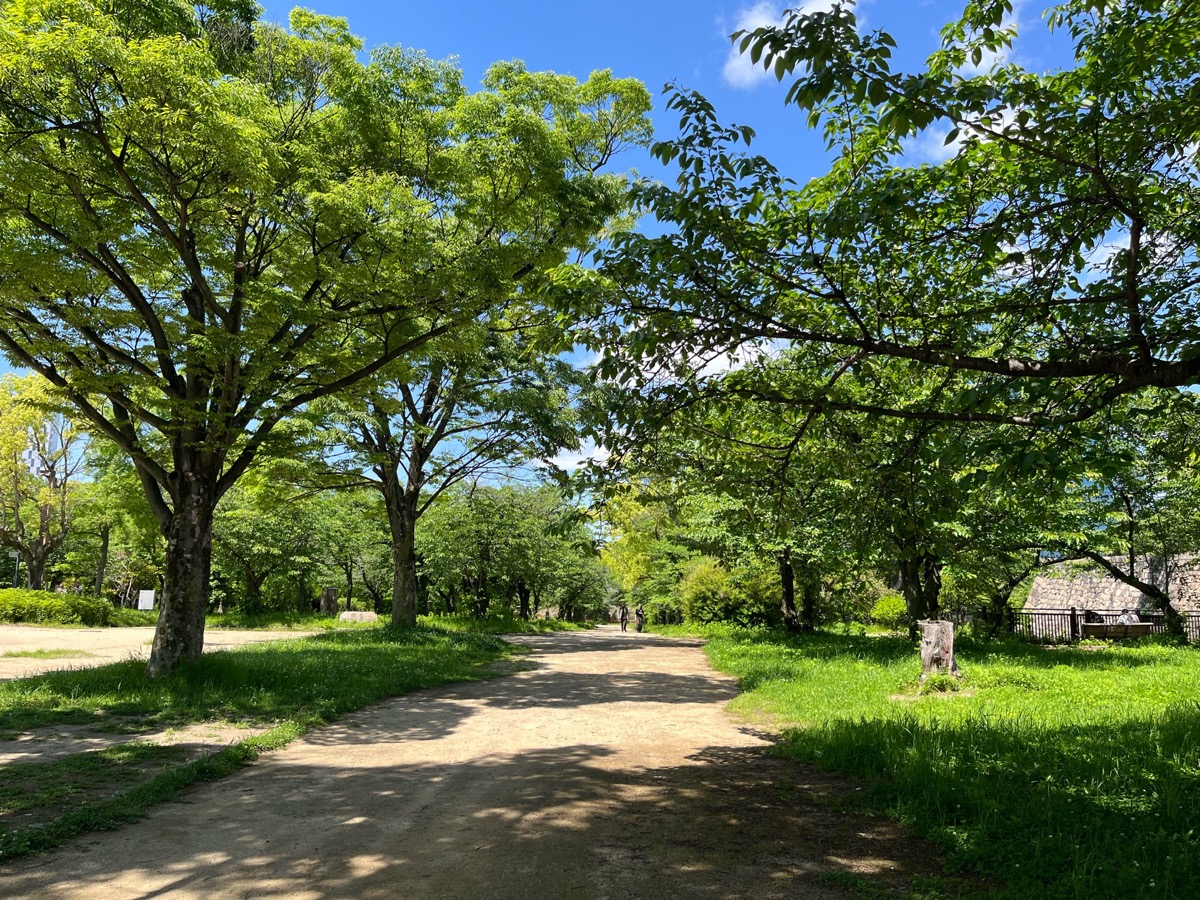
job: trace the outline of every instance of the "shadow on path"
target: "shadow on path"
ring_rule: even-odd
[[[225,800],[190,821],[189,850],[161,858],[157,847],[96,858],[80,887],[106,888],[123,897],[122,878],[143,865],[158,876],[159,884],[143,897],[244,895],[250,873],[256,895],[375,897],[846,897],[837,884],[848,877],[886,894],[906,889],[913,874],[930,873],[930,856],[886,820],[855,820],[833,812],[823,799],[843,786],[754,749],[709,746],[678,766],[634,772],[607,767],[612,750],[586,744],[455,765],[419,765],[391,771],[318,766],[283,766],[228,782]],[[0,883],[7,894],[29,895],[34,888],[16,872]],[[22,868],[36,877],[37,862]]]

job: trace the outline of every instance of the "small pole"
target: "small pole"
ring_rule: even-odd
[[[1075,608],[1073,605],[1070,609],[1070,637],[1073,642],[1080,639],[1080,630],[1076,606]]]

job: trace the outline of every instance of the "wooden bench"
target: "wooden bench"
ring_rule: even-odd
[[[1151,633],[1152,623],[1146,622],[1131,624],[1105,623],[1080,623],[1082,637],[1117,640],[1128,638],[1144,637]]]

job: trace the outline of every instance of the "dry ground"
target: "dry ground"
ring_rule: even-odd
[[[516,638],[530,649],[529,664],[507,677],[415,693],[361,712],[292,744],[229,779],[199,787],[121,832],[83,837],[61,851],[0,868],[0,896],[90,898],[160,897],[533,898],[799,897],[904,896],[913,876],[939,871],[932,849],[890,822],[841,813],[832,802],[855,787],[764,753],[769,741],[731,719],[723,707],[736,691],[733,682],[711,671],[697,643],[605,630]]]

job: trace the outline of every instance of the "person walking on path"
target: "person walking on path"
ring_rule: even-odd
[[[629,612],[625,602],[621,602],[618,613],[621,631],[626,633],[628,624]]]
[[[636,631],[639,633],[643,632],[645,624],[645,613],[643,605],[640,602],[635,611],[635,615]]]

